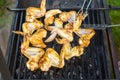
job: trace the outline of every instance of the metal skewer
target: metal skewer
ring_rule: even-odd
[[[106,24],[104,25],[98,24],[96,25],[92,24],[94,25],[88,24],[83,24],[83,26],[86,26],[82,28],[91,28],[97,30],[102,30],[108,28],[116,27],[120,27],[120,24],[107,25]]]
[[[90,6],[92,2],[92,0],[90,0],[87,6],[85,13],[87,13],[88,9]]]
[[[81,8],[78,12],[77,15],[82,11],[83,14],[83,9],[86,2],[86,0],[84,0],[83,4]]]

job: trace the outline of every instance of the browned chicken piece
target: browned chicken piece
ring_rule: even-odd
[[[54,21],[55,27],[59,28],[63,28],[63,21],[62,23],[61,19],[57,18],[55,18],[55,23]]]
[[[80,13],[77,17],[76,20],[75,20],[73,25],[74,29],[72,30],[76,30],[79,29],[80,25],[81,27],[82,22],[87,16],[89,14],[84,14]]]
[[[38,66],[39,64],[39,68],[43,71],[48,71],[51,66],[50,59],[47,57],[49,56],[45,54],[40,60]]]
[[[34,31],[42,27],[43,27],[43,23],[40,21],[36,20],[33,22],[27,22],[23,23],[22,28],[23,32],[19,31],[13,31],[14,33],[22,35],[26,35],[30,36]]]
[[[55,26],[46,26],[46,29],[50,31],[51,31],[51,35],[44,41],[46,42],[50,42],[54,40],[57,35],[57,32],[52,30],[59,28],[63,28],[63,23],[59,18],[55,18],[55,23],[54,21]]]
[[[73,47],[71,51],[72,53],[72,55],[65,58],[68,59],[74,56],[78,57],[82,55],[84,52],[84,48],[80,46],[77,46]]]
[[[20,31],[12,31],[13,33],[18,34],[24,36],[24,32]]]
[[[77,13],[76,15],[76,11],[70,11],[68,12],[64,12],[60,13],[59,17],[63,22],[67,22],[68,20],[69,23],[73,23],[75,21]]]
[[[27,48],[25,52],[26,54],[30,55],[28,62],[26,64],[29,70],[33,71],[38,69],[39,67],[38,62],[39,64],[39,61],[44,54],[44,50],[40,48],[39,48],[29,47],[31,48]]]
[[[30,58],[32,59],[29,59],[26,63],[28,69],[32,71],[34,71],[38,69],[39,67],[38,63],[33,60],[35,59]]]
[[[67,22],[68,21],[70,17],[70,13],[68,12],[63,12],[59,14],[59,18],[64,22]]]
[[[54,15],[59,14],[57,13],[61,13],[62,12],[58,9],[53,9],[55,10],[51,10],[47,11],[46,15],[45,16],[44,23],[45,21],[45,26],[47,26],[51,24],[53,24],[54,19]]]
[[[73,23],[66,23],[68,24],[64,25],[64,28],[67,29],[73,30]]]
[[[66,29],[56,29],[52,31],[55,32],[53,31],[57,32],[58,35],[62,38],[66,39],[70,42],[74,41],[73,40],[73,36],[72,32],[73,34],[72,30]]]
[[[48,18],[57,14],[61,13],[62,11],[58,9],[52,9],[54,10],[50,10],[46,12],[45,18]]]
[[[53,24],[54,20],[54,17],[52,16],[48,18],[45,18],[44,20],[45,24],[45,28],[49,30],[47,27],[49,26],[47,25]]]
[[[55,38],[56,42],[59,44],[64,44],[70,42],[66,39],[62,38],[63,39],[57,38]]]
[[[36,56],[37,53],[37,56],[41,55],[41,56],[43,55],[42,53],[44,53],[44,51],[41,48],[29,47],[29,44],[30,43],[29,40],[26,38],[26,36],[24,36],[24,39],[21,45],[21,52],[24,56],[26,56],[27,58],[30,58]],[[42,53],[40,53],[41,51]],[[38,54],[39,52],[40,54]]]
[[[62,19],[56,18],[55,17],[54,26],[45,25],[45,28],[49,31],[51,31],[56,28],[63,28],[63,22],[60,20]],[[51,19],[49,22],[52,21],[53,22]],[[50,19],[49,17],[48,19]]]
[[[57,33],[56,32],[52,32],[50,36],[44,41],[46,42],[50,42],[54,40],[57,35]]]
[[[65,22],[67,21],[73,24],[74,21],[75,21],[76,13],[75,11],[70,11],[70,12],[63,12],[63,13],[60,13],[61,11],[58,10],[59,13],[61,14],[59,15],[59,18],[55,18],[54,24],[56,25],[53,27],[53,26],[48,26],[47,25],[45,26],[47,30],[52,31],[55,28],[57,27],[57,28],[63,28],[63,22]],[[53,23],[53,18],[52,17],[50,17],[50,15],[46,16],[49,17],[47,22],[47,19],[45,19],[46,21],[45,23],[49,24],[48,23]],[[50,12],[47,12],[48,13],[51,14],[52,16],[54,16],[52,15],[53,13],[52,12],[53,10],[51,10]],[[64,19],[64,16],[66,18],[67,17],[67,19],[66,20]],[[58,12],[54,10],[54,12]],[[65,21],[63,21],[63,20],[65,20]],[[71,27],[73,27],[73,25]],[[69,26],[69,25],[66,25]],[[56,14],[58,14],[56,13]],[[62,19],[63,18],[63,20]],[[50,19],[52,19],[50,20]],[[51,13],[50,12],[51,12]],[[55,13],[54,13],[55,14]],[[69,15],[69,16],[68,16]],[[68,17],[67,16],[68,16]],[[49,22],[48,22],[49,21]],[[70,24],[71,25],[71,24]]]
[[[94,35],[95,33],[94,29],[87,29],[89,28],[85,29],[79,28],[81,29],[78,29],[73,32],[77,33],[75,34],[80,37],[85,37],[83,36],[89,35],[87,39],[91,39]]]
[[[30,56],[25,56],[30,59],[30,58],[34,58],[35,61],[37,61],[43,56],[44,52],[44,50],[40,48],[33,47],[29,47],[24,50],[24,54],[26,54]]]
[[[66,39],[67,41],[72,42],[73,41],[73,37],[72,30],[60,28],[54,28],[51,33],[50,37],[47,37],[49,38],[44,41],[46,42],[50,42],[54,40],[57,35],[57,34],[62,38]]]
[[[43,23],[41,21],[35,20],[35,22],[27,23],[27,22],[23,24],[22,28],[24,33],[26,34],[30,34],[30,35],[36,30],[42,27],[43,27]]]
[[[26,17],[31,16],[29,17],[39,18],[44,16],[46,12],[46,0],[42,0],[41,3],[40,8],[31,7],[27,8],[26,13]],[[28,21],[32,21],[27,18],[26,22],[27,21],[30,22]]]
[[[53,24],[54,20],[54,15],[61,13],[62,11],[58,9],[54,9],[52,10],[47,11],[46,15],[45,16],[44,23],[45,21],[45,27],[46,29],[51,31],[50,26],[48,25]],[[58,22],[55,21],[57,25]]]
[[[29,47],[29,42],[25,36],[24,39],[24,40],[22,44],[21,45],[21,53],[26,57],[29,59],[27,63],[26,64],[29,70],[30,69],[32,71],[36,70],[37,68],[38,70],[38,62],[40,58],[44,55],[44,50],[40,48]]]
[[[64,64],[64,59],[61,58],[63,60],[60,60],[60,57],[58,53],[53,49],[52,48],[48,48],[46,51],[45,55],[43,57],[39,62],[39,66],[42,71],[48,71],[51,66],[53,66],[59,68],[63,68]]]
[[[73,57],[75,56],[78,57],[83,54],[84,50],[85,49],[79,46],[76,46],[72,48],[70,43],[69,42],[64,44],[63,45],[63,46],[61,50],[60,56],[61,60],[64,58],[67,60],[68,60]]]
[[[29,59],[27,63],[26,64],[29,70],[33,71],[39,68],[38,66],[38,62],[41,57],[43,56],[44,52],[44,50],[40,48],[29,47],[29,42],[24,36],[24,40],[22,44],[21,45],[21,53],[26,57]]]
[[[83,37],[79,38],[79,41],[78,41],[81,47],[88,47],[88,46],[90,43],[90,39],[86,39]]]
[[[36,47],[45,48],[46,46],[44,42],[43,43],[43,38],[45,38],[47,34],[47,31],[44,29],[38,29],[33,35],[28,38],[31,44]]]
[[[69,42],[64,44],[63,45],[61,49],[60,56],[62,56],[62,60],[64,56],[64,59],[68,59],[67,60],[71,58],[72,57],[74,56],[71,56],[75,54],[72,54],[71,50],[72,48],[70,43]]]
[[[70,18],[68,20],[69,23],[73,23],[76,19],[77,15],[76,11],[70,11],[69,14],[70,14]]]
[[[27,36],[24,36],[23,41],[21,45],[21,53],[27,57],[28,58],[31,56],[25,53],[25,52],[28,47],[29,49],[29,42],[26,37]]]
[[[33,22],[37,19],[36,18],[35,16],[27,15],[26,16],[26,21],[29,22]]]
[[[46,53],[48,56],[50,60],[51,65],[55,67],[61,68],[65,65],[64,64],[60,64],[60,60],[61,62],[59,54],[53,49],[52,48],[48,48],[46,51]]]
[[[90,43],[90,39],[95,35],[95,31],[92,29],[79,29],[74,32],[80,37],[78,43],[79,41],[80,46],[83,47],[87,47]]]

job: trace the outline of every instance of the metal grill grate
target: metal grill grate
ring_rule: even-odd
[[[39,70],[32,72],[27,69],[26,64],[27,58],[26,58],[21,54],[20,50],[20,46],[22,42],[22,36],[13,34],[13,33],[10,34],[10,38],[8,46],[7,55],[8,53],[8,64],[10,72],[12,76],[12,79],[53,79],[62,79],[60,80],[67,79],[107,79],[116,78],[116,75],[113,69],[115,67],[110,64],[112,64],[111,61],[112,61],[111,56],[109,49],[107,34],[106,30],[96,30],[96,34],[91,41],[91,43],[87,49],[86,47],[85,53],[80,57],[74,57],[71,59],[67,61],[65,61],[65,65],[64,68],[61,69],[55,68],[52,67],[48,72],[43,72]],[[89,11],[89,16],[85,19],[86,20],[82,23],[86,25],[81,26],[84,27],[89,26],[93,26],[109,24],[108,13],[107,11]],[[60,8],[63,10],[74,9],[78,10],[78,8],[83,4],[81,4],[83,0],[66,0],[60,0],[59,6],[50,6],[53,5],[51,2],[48,2],[52,0],[50,0],[46,3],[48,4],[47,7],[52,8]],[[21,31],[21,27],[23,22],[25,22],[25,11],[17,11],[19,12],[15,12],[15,16],[14,21],[12,26],[12,30],[17,30]],[[93,0],[92,5],[89,7],[94,8],[107,7],[106,4],[105,0]],[[24,1],[18,2],[18,7],[27,7],[34,4],[33,2],[29,0],[30,5],[28,5],[24,2],[28,0],[24,0]],[[66,6],[66,1],[69,4],[67,5]],[[37,0],[33,0],[33,1],[38,2]],[[26,4],[28,6],[23,6]],[[54,2],[58,0],[54,0]],[[23,3],[21,5],[21,2]],[[72,2],[72,1],[73,1],[73,5]],[[86,0],[88,1],[90,0]]]

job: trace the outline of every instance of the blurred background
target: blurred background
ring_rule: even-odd
[[[10,28],[11,28],[12,20],[14,13],[12,12],[7,11],[6,8],[7,7],[14,8],[16,3],[16,0],[0,0],[0,47],[2,51],[3,54],[5,55],[7,47],[7,43],[9,38]],[[114,27],[113,29],[112,27],[113,38],[114,36],[115,50],[116,51],[119,61],[120,59],[120,27]],[[118,11],[109,11],[110,18],[111,22],[111,24],[120,24],[120,10]],[[107,0],[108,5],[115,6],[120,6],[120,0]]]

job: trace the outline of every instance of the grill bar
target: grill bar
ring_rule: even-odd
[[[26,78],[27,67],[25,66],[24,74],[22,75],[24,75],[23,78],[23,79],[27,79]],[[27,62],[27,58],[26,60],[25,58],[23,62]],[[25,65],[25,63],[23,64]]]
[[[94,46],[94,52],[93,53],[95,57],[93,58],[95,58],[94,61],[96,65],[94,65],[98,67],[96,67],[96,71],[95,74],[96,72],[96,77],[99,77],[97,78],[102,79],[102,72],[101,74],[102,70],[101,72],[101,67],[100,63],[97,63],[101,61],[100,60],[98,56],[100,56],[96,53],[98,53],[98,49],[97,51],[98,47],[96,50],[95,45],[92,41],[91,47],[92,46]]]
[[[12,52],[13,44],[15,37],[15,36],[12,32],[10,36],[12,37],[10,41],[11,45],[8,46],[11,46],[9,49],[8,62],[8,66],[10,66],[10,61],[12,57]],[[18,17],[18,13],[16,13],[15,18],[15,20],[13,30],[16,30],[17,22]]]
[[[18,37],[17,40],[16,44],[17,42],[15,53],[15,58],[13,68],[13,69],[12,73],[13,71],[12,75],[14,76],[14,73],[17,71],[15,71],[17,64],[16,64],[18,56],[18,53],[20,41],[19,42],[20,38],[20,35],[16,36]],[[18,24],[19,28],[19,32],[20,31],[22,27],[21,28],[22,24],[22,18],[23,16],[21,14],[21,12],[19,16],[21,16],[20,19],[19,26]],[[19,69],[18,70],[19,72]]]
[[[22,24],[23,20],[22,22],[24,15],[23,17],[24,13],[23,12],[19,13],[21,14],[20,21],[19,27],[20,26],[19,30],[22,30]],[[21,70],[22,61],[23,57],[22,59],[22,54],[20,54],[20,62],[18,70],[18,72],[22,71]],[[20,43],[20,36],[17,37],[19,37],[18,42],[19,40],[18,44],[21,44]],[[18,78],[19,80],[20,78],[20,73],[19,72]],[[17,52],[19,50],[18,48]],[[20,45],[18,45],[18,46],[19,46]]]
[[[116,7],[106,8],[99,7],[101,8],[88,8],[88,11],[103,11],[106,10],[104,11],[109,10],[120,10],[120,7]],[[27,9],[25,8],[12,8],[6,7],[7,10],[12,11],[25,11]],[[83,10],[86,10],[86,8],[83,8]],[[80,9],[79,7],[78,9]],[[53,9],[54,9],[54,8],[53,7]]]
[[[108,67],[106,64],[107,62],[105,58],[105,55],[103,50],[103,47],[101,47],[101,50],[103,52],[102,56],[103,56],[103,66],[105,68],[104,73],[105,73],[105,78],[109,78],[109,76],[107,76],[108,75],[107,68],[106,67]],[[105,22],[103,21],[104,20],[104,17],[103,14],[104,14],[104,11],[103,12],[102,11],[100,11],[100,16],[101,18],[100,18],[100,22],[101,22],[100,24],[105,24]],[[103,2],[101,1],[97,3],[100,3],[100,4],[98,4],[98,7],[100,7],[104,5],[102,4]],[[104,44],[105,45],[105,43]],[[103,19],[103,20],[102,19]],[[103,35],[104,36],[104,35]],[[104,74],[103,74],[104,75]]]

